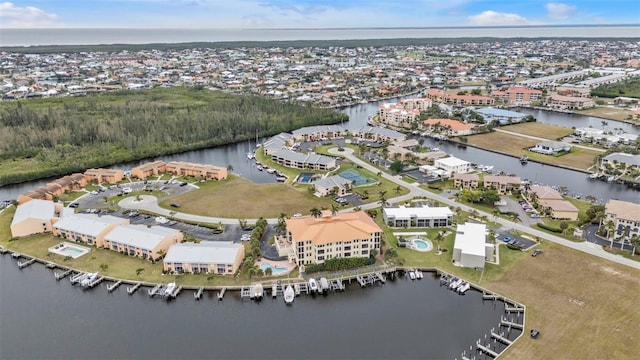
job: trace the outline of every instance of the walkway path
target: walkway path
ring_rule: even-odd
[[[510,131],[497,128],[494,128],[494,131],[503,133],[516,136],[522,137],[535,140],[544,141],[550,141],[550,139],[543,138],[534,136]],[[607,150],[598,148],[581,145],[572,144],[571,146],[588,150],[590,150],[603,153],[607,151]]]

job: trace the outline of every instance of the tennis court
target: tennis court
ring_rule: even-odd
[[[376,182],[372,179],[364,176],[352,169],[349,169],[339,173],[339,177],[340,176],[352,182],[355,182],[355,185],[358,186]]]

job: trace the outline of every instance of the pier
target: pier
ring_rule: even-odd
[[[488,354],[494,358],[498,357],[500,354],[496,352],[481,344],[479,340],[476,345],[478,349]]]
[[[500,324],[500,325],[517,329],[523,330],[524,326],[525,325],[513,322],[508,321],[504,319],[501,319]]]
[[[330,286],[332,291],[344,291],[345,289],[345,287],[342,281],[342,279],[332,279],[330,282]]]
[[[497,339],[497,340],[502,342],[505,344],[510,345],[513,341],[510,340],[496,333],[492,330],[491,333],[491,337]]]
[[[92,282],[87,285],[86,288],[90,288],[89,289],[94,287],[100,283],[106,278],[104,277],[99,277]]]
[[[244,287],[244,285],[241,289],[241,299],[251,299],[251,287]]]
[[[54,263],[47,263],[46,266],[47,268],[52,269],[56,268],[58,266]]]
[[[119,280],[114,283],[110,285],[107,285],[107,289],[109,293],[112,292],[121,285],[122,281],[120,280]]]
[[[217,297],[219,301],[223,300],[224,294],[225,296],[226,288],[223,288],[218,292]]]
[[[54,273],[55,279],[59,281],[67,276],[72,273],[72,270],[67,270],[61,273]]]
[[[22,262],[18,261],[18,268],[21,269],[22,269],[34,263],[37,260],[34,258],[32,258],[24,262]]]
[[[87,274],[83,273],[79,272],[81,273],[76,273],[76,274],[71,276],[70,279],[71,284],[75,284],[81,281],[86,275]]]
[[[194,291],[194,296],[195,300],[200,300],[202,295],[204,291],[204,287],[200,287],[195,293]]]
[[[132,287],[127,287],[127,291],[128,295],[131,295],[136,292],[141,285],[141,283],[137,283]]]
[[[505,303],[505,311],[510,312],[524,312],[524,309],[519,307],[509,307],[508,304]]]
[[[4,255],[5,254],[9,251],[5,248],[1,246],[0,247],[0,254]]]
[[[148,290],[148,294],[151,298],[152,297],[158,293],[161,288],[161,286],[160,284],[156,284],[152,289]]]

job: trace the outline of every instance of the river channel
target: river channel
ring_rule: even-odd
[[[451,144],[437,144],[433,139],[426,139],[425,144],[435,146],[452,155],[477,164],[493,165],[495,171],[503,171],[508,174],[515,174],[534,183],[567,188],[570,195],[579,195],[583,198],[588,195],[594,196],[598,202],[605,202],[609,199],[617,199],[634,202],[640,201],[640,192],[618,184],[589,180],[585,173],[532,162],[524,166],[515,158],[471,147],[461,148]],[[213,164],[223,166],[232,165],[234,172],[258,183],[267,183],[276,181],[274,176],[257,170],[253,162],[246,159],[246,153],[256,145],[256,140],[161,157],[166,161],[174,160]],[[603,119],[587,116],[532,109],[519,109],[518,111],[534,115],[539,122],[568,127],[589,127],[601,128]],[[349,116],[349,121],[343,124],[348,130],[356,130],[366,125],[368,116],[376,112],[380,102],[373,102],[366,104],[359,104],[339,110]],[[20,194],[28,190],[44,184],[49,180],[38,180],[0,187],[0,200],[15,199]],[[640,134],[640,129],[627,123],[607,119],[606,131],[618,128],[630,133]],[[115,166],[121,168],[130,168],[142,162],[134,162]],[[398,100],[389,98],[389,103]]]

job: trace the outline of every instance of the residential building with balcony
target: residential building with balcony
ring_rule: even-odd
[[[128,225],[120,225],[111,230],[104,236],[103,243],[103,247],[111,250],[120,252],[130,256],[140,257],[145,259],[156,260],[166,253],[171,245],[179,243],[183,241],[183,235],[180,231],[160,226]]]
[[[68,215],[63,217],[53,225],[53,234],[68,240],[84,243],[90,245],[94,245],[98,247],[103,247],[103,241],[106,234],[117,226],[131,223],[126,219],[107,215],[79,214]]]
[[[445,227],[451,224],[453,217],[453,213],[449,207],[431,207],[427,206],[411,207],[400,206],[398,207],[383,207],[383,218],[385,222],[389,227],[402,228],[412,228],[416,227],[420,228],[429,227]]]
[[[198,243],[181,243],[170,246],[163,260],[163,265],[164,271],[176,273],[182,273],[232,275],[236,273],[245,256],[245,250],[243,244],[214,241],[205,241]]]

